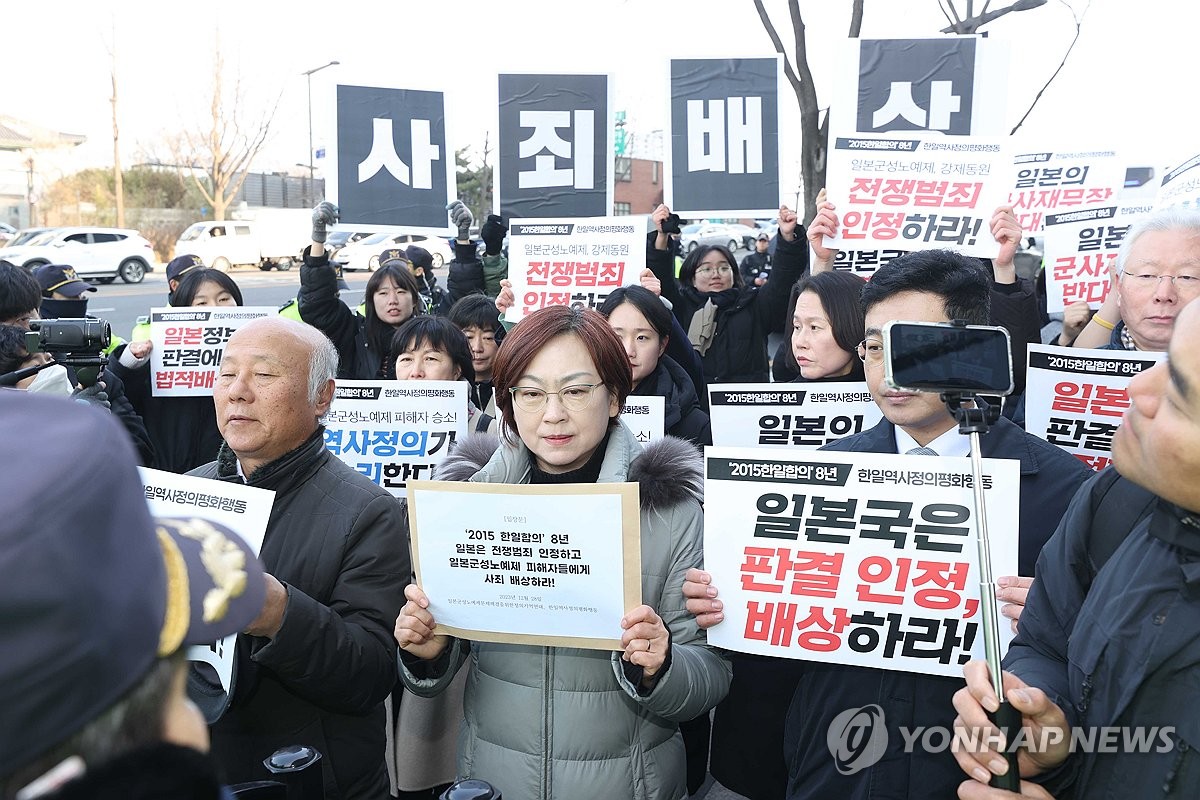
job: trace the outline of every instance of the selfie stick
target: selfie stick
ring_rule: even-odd
[[[964,399],[975,400],[974,395],[960,392],[943,392],[940,396],[950,412],[958,422],[960,434],[969,435],[973,485],[973,493],[978,532],[977,542],[979,555],[981,603],[985,656],[995,693],[1000,703],[999,709],[989,716],[1004,735],[1006,747],[1004,755],[1009,767],[1005,775],[992,775],[990,786],[1019,792],[1019,776],[1016,750],[1010,746],[1021,727],[1021,714],[1006,700],[1003,685],[996,603],[996,588],[992,573],[980,447],[980,438],[1000,416],[1000,406],[983,406],[977,401],[970,407],[962,407]]]

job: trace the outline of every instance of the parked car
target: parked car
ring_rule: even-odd
[[[431,253],[434,269],[439,269],[454,258],[453,251],[444,239],[420,234],[400,233],[379,233],[347,245],[337,252],[332,258],[332,262],[341,266],[343,270],[375,270],[379,264],[378,257],[381,252],[389,248],[405,249],[411,245],[420,246]]]
[[[127,229],[88,227],[65,227],[46,230],[20,245],[4,247],[4,258],[12,263],[31,269],[49,263],[71,265],[80,277],[110,284],[117,276],[127,283],[140,283],[146,273],[153,270],[154,254],[152,245],[135,230]]]
[[[54,230],[54,228],[48,227],[34,227],[18,230],[13,238],[9,240],[6,246],[16,246],[28,243],[34,238],[48,231]]]
[[[681,227],[681,244],[685,253],[689,253],[700,245],[724,245],[732,251],[738,249],[740,238],[740,234],[730,229],[728,225],[721,223],[694,223]]]
[[[748,250],[753,250],[758,235],[762,232],[759,228],[747,226],[739,223],[728,223],[726,226],[732,233],[740,237],[741,246]]]
[[[12,226],[5,223],[0,223],[0,247],[2,247],[16,236],[18,231]]]

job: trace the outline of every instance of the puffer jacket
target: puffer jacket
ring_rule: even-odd
[[[643,449],[622,423],[610,435],[598,482],[638,482],[641,502],[642,600],[660,615],[671,634],[670,664],[649,694],[642,694],[626,675],[619,652],[476,642],[455,639],[440,657],[427,663],[402,655],[401,674],[406,686],[416,693],[434,694],[443,689],[465,662],[468,666],[464,724],[459,736],[458,776],[488,780],[512,800],[577,800],[581,798],[624,800],[678,800],[687,796],[684,745],[676,724],[707,712],[726,694],[731,668],[707,642],[683,604],[682,583],[687,569],[702,564],[701,458],[692,445],[669,436]],[[498,445],[496,437],[474,436],[460,444],[438,471],[441,479],[522,485],[530,480],[529,452],[524,446]]]
[[[388,379],[392,377],[392,361],[387,351],[392,336],[389,331],[386,341],[375,342],[373,348],[367,336],[366,317],[342,303],[338,296],[336,271],[329,267],[328,253],[318,257],[312,256],[307,246],[304,251],[304,262],[300,272],[300,289],[296,300],[301,320],[317,328],[333,342],[338,353],[338,379],[358,380]]]
[[[797,226],[795,241],[778,240],[774,266],[766,283],[761,287],[743,286],[732,303],[717,313],[716,329],[712,343],[702,358],[705,383],[769,382],[767,343],[769,334],[782,332],[792,285],[808,270],[808,245],[803,227]],[[684,286],[675,278],[673,253],[669,250],[657,250],[652,243],[647,246],[647,264],[661,283],[663,297],[668,300],[679,323],[686,332],[689,328],[693,315],[705,305],[709,298],[691,286]]]
[[[1103,728],[1121,728],[1111,747],[1090,753],[1080,747],[1056,771],[1035,777],[1057,797],[1115,800],[1119,798],[1197,798],[1200,794],[1200,718],[1194,709],[1200,677],[1200,560],[1200,515],[1159,499],[1152,513],[1142,517],[1097,572],[1093,559],[1098,543],[1112,537],[1102,531],[1109,522],[1093,498],[1103,475],[1094,478],[1076,494],[1057,531],[1042,551],[1018,631],[1003,666],[1029,684],[1042,689],[1062,709],[1070,725],[1100,742]],[[1136,736],[1146,737],[1142,753],[1124,746]]]
[[[635,396],[660,396],[664,398],[664,423],[665,433],[691,442],[699,447],[712,445],[711,421],[708,414],[701,405],[695,386],[685,370],[672,359],[664,355],[659,361],[654,371],[643,379],[630,395]]]

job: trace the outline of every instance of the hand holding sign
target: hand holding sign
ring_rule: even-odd
[[[835,205],[827,200],[825,194],[825,189],[821,189],[817,199],[817,213],[808,229],[807,236],[810,245],[816,257],[812,270],[814,274],[831,269],[833,261],[837,255],[837,249],[828,247],[824,244],[825,237],[835,238],[838,227],[838,218]]]
[[[624,616],[621,621],[622,632],[621,643],[624,648],[622,659],[643,668],[643,683],[655,678],[665,662],[670,640],[669,634],[661,618],[650,606],[644,604],[635,608]]]
[[[397,618],[394,630],[394,637],[401,649],[424,660],[430,660],[439,656],[445,650],[450,638],[443,634],[435,634],[436,623],[429,609],[429,599],[417,584],[409,584],[405,590],[406,602]]]
[[[702,629],[708,629],[724,620],[723,604],[717,597],[718,592],[716,587],[712,585],[712,578],[708,572],[695,568],[690,568],[686,573],[682,591],[686,600],[685,607],[696,619],[697,625]]]

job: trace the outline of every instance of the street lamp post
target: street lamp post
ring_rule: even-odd
[[[308,190],[310,207],[314,204],[314,187],[315,181],[313,132],[312,115],[311,82],[311,75],[332,66],[337,65],[341,62],[334,60],[328,63],[301,73],[306,77],[307,85],[308,117],[308,160],[309,182]]]

